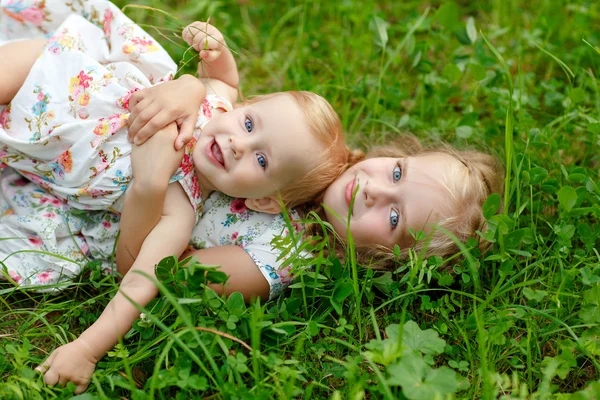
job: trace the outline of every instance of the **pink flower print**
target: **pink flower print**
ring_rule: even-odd
[[[93,79],[93,77],[85,74],[86,73],[82,70],[78,75],[77,77],[79,81],[79,85],[80,85],[85,89],[89,88],[90,84],[90,83]]]
[[[182,161],[180,166],[185,176],[186,175],[187,175],[193,171],[194,165],[193,161],[190,155],[189,154],[185,154]]]
[[[231,240],[233,240],[237,239],[237,238],[239,234],[239,232],[234,232],[231,236]]]
[[[111,9],[108,7],[105,11],[104,15],[103,30],[105,35],[107,39],[109,39],[111,35],[110,26],[113,20],[114,20],[114,16]]]
[[[49,281],[50,280],[52,275],[52,271],[51,270],[47,270],[39,274],[35,275],[36,279],[41,283],[45,283]]]
[[[286,285],[292,281],[293,277],[290,267],[285,267],[277,272],[280,278],[283,285]]]
[[[202,112],[204,116],[210,119],[211,117],[212,119],[212,112],[211,107],[209,102],[205,99],[202,104]]]
[[[45,17],[43,10],[39,8],[32,7],[24,10],[20,13],[23,19],[24,20],[31,23],[36,26],[41,26],[44,21]]]
[[[49,213],[45,213],[44,216],[44,217],[49,218],[55,218],[56,216],[56,214],[52,212],[47,212]]]
[[[247,212],[247,208],[245,204],[245,200],[243,199],[239,199],[239,198],[233,200],[230,205],[230,211],[233,213],[241,214]]]
[[[136,91],[140,90],[139,88],[135,88],[131,90],[130,90],[122,97],[118,99],[117,100],[117,106],[126,110],[129,111],[129,104],[131,97]]]
[[[83,254],[87,254],[89,250],[88,244],[85,242],[84,241],[80,247],[80,249]]]
[[[4,127],[6,129],[10,129],[10,124],[11,120],[10,116],[11,106],[10,104],[1,112],[0,113],[0,126]]]
[[[44,95],[42,91],[40,91],[37,96],[37,100],[40,101],[44,100]]]
[[[78,115],[80,119],[84,120],[88,118],[89,117],[89,113],[86,109],[82,109],[78,111]]]
[[[111,221],[107,221],[105,220],[103,221],[102,222],[102,226],[107,229],[108,229],[112,226],[110,222]]]
[[[41,197],[40,200],[40,204],[44,205],[45,204],[52,201],[51,200],[49,197]]]
[[[52,199],[51,201],[52,205],[57,206],[61,206],[63,204],[62,201],[61,201],[57,199]]]
[[[15,271],[11,270],[8,272],[10,277],[15,283],[19,283],[21,280],[22,279]]]
[[[36,246],[40,246],[41,247],[43,243],[41,239],[39,237],[31,235],[32,236],[28,236],[28,239],[30,243]]]
[[[189,154],[193,154],[193,151],[195,146],[197,142],[197,139],[193,137],[192,138],[189,142],[188,142],[186,146],[186,150]]]
[[[28,180],[22,177],[16,179],[12,182],[12,186],[16,187],[20,187],[25,186],[30,182]]]

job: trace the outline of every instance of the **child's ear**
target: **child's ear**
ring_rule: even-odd
[[[281,206],[277,196],[267,197],[259,199],[246,199],[245,202],[246,207],[255,211],[267,213],[272,214],[277,214],[282,212]]]

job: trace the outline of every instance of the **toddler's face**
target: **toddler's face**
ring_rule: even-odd
[[[453,157],[445,154],[430,154],[417,157],[395,158],[378,157],[364,160],[348,170],[328,187],[324,197],[327,218],[338,234],[345,238],[350,203],[354,190],[358,187],[350,218],[350,230],[356,245],[380,245],[391,248],[397,243],[401,249],[413,246],[414,240],[409,233],[409,227],[415,231],[424,230],[429,225],[438,221],[441,214],[447,206],[448,191],[444,186],[445,174],[454,163],[461,163]]]
[[[310,131],[300,108],[292,97],[283,94],[215,116],[204,128],[193,151],[193,160],[199,172],[200,181],[204,187],[217,190],[234,197],[259,199],[272,196],[306,174],[313,168],[315,159],[325,150],[325,146],[318,141]]]

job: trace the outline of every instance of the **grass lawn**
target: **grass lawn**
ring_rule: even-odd
[[[178,284],[148,306],[148,319],[138,321],[122,343],[98,364],[89,390],[78,399],[115,398],[142,399],[238,398],[427,399],[461,398],[506,399],[596,399],[600,390],[600,222],[600,88],[596,77],[600,60],[600,4],[595,1],[532,0],[456,1],[266,1],[148,0],[139,2],[168,13],[128,7],[125,12],[157,38],[178,61],[184,58],[183,42],[171,36],[189,22],[211,18],[236,52],[245,96],[289,89],[313,90],[327,98],[340,115],[350,144],[360,147],[387,142],[403,132],[491,152],[503,160],[507,168],[505,204],[498,212],[499,197],[490,198],[483,210],[490,227],[485,239],[495,243],[484,255],[467,242],[462,257],[419,259],[418,255],[397,263],[397,271],[382,273],[342,260],[321,258],[320,271],[303,273],[286,295],[273,302],[245,305],[238,295],[223,300],[207,290],[191,294]],[[55,347],[70,341],[94,321],[117,288],[112,277],[104,277],[92,263],[78,281],[57,296],[16,290],[7,283],[0,284],[0,399],[70,398],[75,387],[47,388],[33,370]],[[182,71],[193,72],[196,65],[182,61]]]

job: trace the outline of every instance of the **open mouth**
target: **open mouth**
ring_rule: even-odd
[[[220,168],[225,169],[225,164],[223,154],[220,147],[216,141],[214,140],[208,144],[206,150],[207,155],[210,161],[215,165]]]

